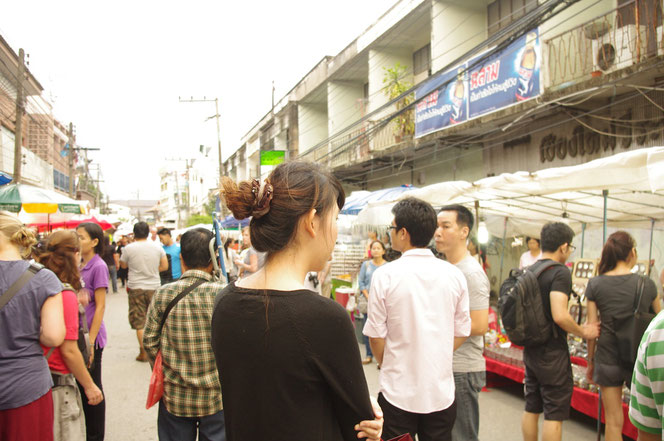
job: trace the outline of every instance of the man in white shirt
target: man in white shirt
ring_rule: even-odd
[[[153,245],[148,239],[149,228],[146,222],[139,222],[134,225],[135,241],[124,248],[120,261],[121,268],[128,268],[128,277],[127,288],[129,311],[129,321],[132,328],[136,330],[140,351],[136,361],[147,362],[148,358],[143,346],[143,331],[145,324],[147,310],[155,290],[161,286],[159,272],[168,270],[168,262],[164,249]]]
[[[374,272],[370,289],[367,322],[363,331],[370,339],[371,348],[381,368],[379,402],[384,414],[383,438],[388,439],[407,432],[421,441],[449,440],[456,416],[455,393],[453,371],[453,352],[469,337],[471,326],[468,304],[468,293],[466,280],[462,272],[452,264],[436,258],[427,247],[437,227],[436,213],[430,204],[414,198],[406,198],[395,205],[392,211],[394,218],[390,230],[393,249],[403,253],[401,258],[383,265]]]
[[[488,328],[488,315],[490,288],[489,280],[481,265],[470,254],[467,248],[467,241],[475,220],[469,209],[461,205],[450,205],[442,208],[438,215],[438,228],[435,234],[436,250],[445,254],[447,260],[461,270],[465,277],[468,285],[471,328],[470,336],[454,354],[453,366],[457,409],[457,416],[452,433],[452,441],[477,441],[479,430],[479,393],[486,382],[485,361],[483,354],[483,336]]]

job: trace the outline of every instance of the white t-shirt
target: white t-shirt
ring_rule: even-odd
[[[530,266],[542,258],[542,254],[541,252],[535,257],[533,257],[529,250],[522,254],[522,255],[520,259],[519,266],[520,270]]]
[[[153,290],[159,288],[161,284],[159,273],[159,264],[162,257],[165,257],[165,252],[161,246],[157,246],[148,240],[144,241],[138,241],[128,245],[124,248],[120,261],[128,264],[128,278],[127,287],[131,289],[136,289]]]
[[[429,413],[446,409],[454,402],[455,394],[453,371],[453,357],[454,337],[467,337],[470,333],[469,299],[466,279],[461,271],[453,265],[435,257],[429,249],[418,248],[407,251],[397,260],[383,265],[376,269],[372,277],[368,307],[368,316],[363,332],[368,337],[385,339],[385,350],[380,376],[380,391],[388,402],[402,410],[415,413]]]

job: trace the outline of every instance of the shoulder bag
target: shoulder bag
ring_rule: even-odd
[[[632,371],[634,366],[640,341],[651,320],[655,317],[655,314],[649,313],[647,307],[645,312],[641,310],[641,302],[646,280],[645,276],[639,276],[633,307],[629,313],[613,317],[611,329],[616,337],[620,363],[623,368]]]
[[[39,264],[31,264],[20,277],[11,285],[7,291],[0,296],[0,309],[2,309],[14,296],[16,294],[44,267]]]
[[[162,352],[159,350],[155,359],[151,376],[146,404],[146,409],[148,409],[158,402],[163,395],[164,377],[163,373]],[[163,314],[159,328],[159,335],[170,312],[176,304],[190,292],[206,281],[203,279],[199,279],[188,287],[170,302]]]

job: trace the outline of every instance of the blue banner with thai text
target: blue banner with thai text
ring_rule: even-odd
[[[429,80],[415,92],[415,100],[425,97],[415,106],[415,138],[425,135],[540,95],[541,46],[537,30],[533,30],[515,41],[504,49],[488,57],[484,53],[455,68],[444,72]]]

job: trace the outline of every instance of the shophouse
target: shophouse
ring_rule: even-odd
[[[473,180],[506,172],[527,171],[581,163],[629,149],[661,145],[664,113],[664,52],[661,2],[656,0],[582,0],[575,2],[524,0],[400,0],[336,56],[325,57],[246,135],[236,152],[225,163],[225,173],[238,180],[258,176],[267,169],[259,170],[261,151],[283,149],[294,157],[326,163],[349,189],[377,189],[403,184],[424,185],[451,180]]]

